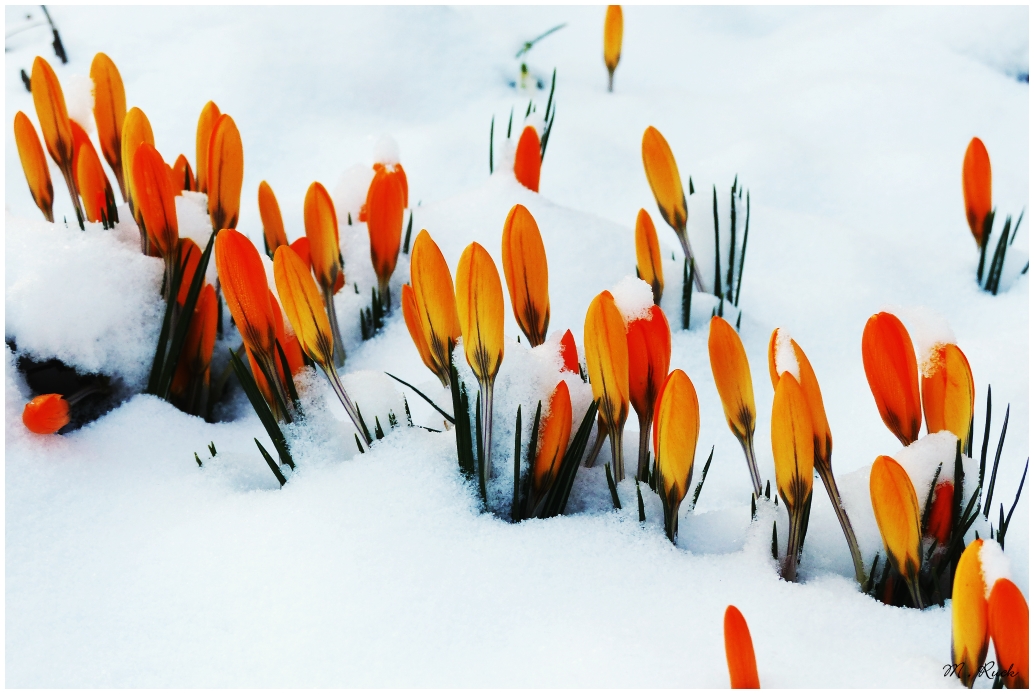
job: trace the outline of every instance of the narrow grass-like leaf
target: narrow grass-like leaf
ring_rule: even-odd
[[[200,469],[201,466],[202,468],[202,462],[197,453],[195,451],[194,453],[195,459]]]
[[[730,226],[729,255],[725,295],[728,300],[733,301],[733,282],[735,269],[736,249],[736,213],[735,198],[738,176],[738,174],[732,186],[730,197],[730,214],[731,228]]]
[[[173,376],[188,333],[190,321],[198,300],[212,253],[217,232],[213,232],[199,261],[178,321],[174,330],[168,354],[165,360],[158,386],[158,394],[164,399],[168,399]],[[178,282],[174,282],[177,286],[169,293],[170,301],[175,301],[179,289]],[[271,389],[276,392],[275,388]]]
[[[1000,461],[1009,419],[1010,406],[1007,406],[999,441],[994,461],[991,472],[991,476],[988,485],[988,491],[983,514],[986,520],[989,513],[996,481],[997,472]]]
[[[293,470],[295,466],[285,438],[280,427],[261,394],[253,378],[241,359],[230,349],[231,363],[241,385],[264,427],[279,455],[282,462],[286,463]]]
[[[435,404],[431,399],[409,383],[397,377],[390,373],[386,372],[384,373],[403,385],[408,387],[429,404],[451,424],[455,424],[455,419]],[[407,416],[409,416],[408,409],[408,403],[407,406]]]
[[[213,441],[209,443],[208,447],[211,454],[214,458],[217,454],[217,451],[215,446],[214,441]]]
[[[257,439],[254,440],[263,457],[280,484],[281,488],[286,484],[286,479],[274,460]]]
[[[545,518],[563,514],[577,472],[596,418],[598,407],[597,401],[593,401],[584,415],[576,434],[568,448],[560,464],[555,482],[547,494],[541,517]]]
[[[511,518],[513,522],[517,522],[521,519],[520,514],[519,494],[520,476],[521,426],[521,407],[519,404],[517,412],[515,430],[514,478],[513,481],[513,496],[511,510]]]
[[[777,528],[776,521],[773,521],[773,526],[771,546],[771,553],[774,560],[778,561],[778,543]]]
[[[494,157],[493,153],[494,147],[494,116],[493,114],[490,126],[490,149],[489,153],[490,175],[494,172]]]
[[[612,473],[610,463],[605,464],[606,477],[612,500],[613,505],[615,509],[620,509],[622,508]]]
[[[746,250],[749,231],[750,211],[750,195],[748,189],[746,197],[746,207],[745,226],[742,247],[740,254],[740,260],[734,301],[734,305],[738,307],[743,271]]]
[[[926,537],[930,513],[932,508],[932,501],[940,472],[944,463],[939,463],[932,478],[929,486],[928,493],[924,506],[924,510],[920,525],[921,531],[920,536]],[[935,548],[932,545],[931,550]]]
[[[357,416],[359,420],[360,427],[366,441],[371,442],[375,439],[373,439],[357,404],[356,403],[356,408]]]
[[[354,434],[358,450],[359,450],[360,454],[364,454],[366,452],[365,451],[362,445],[358,436],[358,432]]]
[[[461,471],[469,479],[473,479],[475,472],[475,463],[473,454],[469,407],[469,402],[465,387],[461,382],[452,359],[452,349],[450,349],[450,384],[454,410],[454,419],[457,450],[457,459]]]
[[[409,220],[404,240],[403,249],[402,248],[403,253],[409,254],[410,250],[410,245],[411,237],[413,226],[413,212],[414,211],[410,210]]]
[[[713,211],[715,242],[715,265],[714,288],[713,292],[715,297],[722,298],[721,283],[720,248],[719,223],[716,187],[713,185]]]
[[[690,510],[694,509],[705,481],[713,457],[714,449],[713,445],[702,472],[701,478],[694,491],[691,503]]]
[[[178,293],[178,273],[174,273],[173,286],[169,291],[162,323],[149,377],[146,392],[150,394],[159,395],[158,387],[164,363],[175,304],[175,297]]]
[[[636,488],[638,508],[639,516],[639,520],[642,524],[646,519],[644,503],[639,483],[638,477],[635,477]]]
[[[283,371],[285,375],[285,379],[287,383],[288,391],[295,409],[300,415],[300,400],[287,358],[279,339],[275,339],[275,344]]]
[[[1022,490],[1028,470],[1029,464],[1029,458],[1028,458],[1019,484],[1014,502],[1011,507],[1009,512],[1004,521],[1000,524],[998,541],[1004,550],[1005,533],[1010,525],[1012,517],[1021,495]]]

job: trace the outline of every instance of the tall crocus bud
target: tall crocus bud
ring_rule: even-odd
[[[747,623],[739,610],[734,605],[729,605],[724,615],[724,630],[725,648],[732,689],[759,689],[760,685],[752,640]]]
[[[983,142],[975,136],[969,143],[964,157],[962,178],[964,203],[968,223],[977,245],[981,247],[985,244],[989,230],[987,224],[992,208],[992,176],[989,156]]]
[[[207,168],[208,196],[208,207],[213,229],[235,228],[238,218],[243,180],[243,147],[239,132],[232,118],[226,114],[221,114],[213,127],[208,153]]]
[[[411,285],[405,283],[402,288],[401,305],[406,326],[423,362],[432,372],[436,371],[430,348],[425,337],[420,319],[420,310],[417,303],[415,293]],[[448,385],[447,379],[442,384],[444,388]]]
[[[483,451],[485,456],[483,486],[487,487],[491,472],[491,443],[494,381],[502,361],[504,352],[503,336],[504,308],[501,282],[495,264],[488,252],[475,241],[469,245],[461,255],[456,274],[456,305],[467,361],[478,380],[481,394],[483,431]]]
[[[883,421],[904,447],[918,439],[922,415],[921,409],[916,356],[910,336],[901,321],[893,314],[882,312],[869,317],[863,332],[862,341],[863,366],[870,388]]]
[[[173,167],[173,177],[175,184],[175,190],[180,191],[196,191],[196,182],[193,171],[187,159],[184,154],[180,154],[175,161]]]
[[[649,126],[644,132],[642,143],[642,157],[647,178],[663,219],[676,233],[682,246],[687,260],[694,258],[686,230],[687,210],[685,195],[680,176],[674,157],[666,140],[656,128]],[[704,291],[702,280],[696,274],[695,285],[698,290]]]
[[[604,30],[604,59],[608,72],[608,91],[613,91],[613,76],[620,58],[623,34],[623,15],[621,5],[609,5],[606,12]]]
[[[345,353],[333,299],[336,284],[342,272],[338,225],[335,209],[329,194],[321,183],[315,182],[309,186],[304,202],[304,220],[306,233],[309,243],[313,271],[321,289],[333,337],[334,353],[334,365],[339,368],[344,365]]]
[[[200,114],[196,134],[196,151],[197,183],[199,192],[208,193],[208,169],[209,146],[211,142],[211,136],[216,123],[221,114],[217,105],[210,101],[205,104]]]
[[[94,86],[94,117],[102,153],[115,175],[123,200],[128,200],[125,180],[123,172],[121,140],[123,125],[127,111],[124,86],[119,71],[111,59],[106,54],[98,52],[91,63],[90,76]]]
[[[629,356],[623,317],[610,291],[604,291],[593,299],[587,311],[584,327],[584,346],[586,362],[594,399],[598,402],[600,417],[609,435],[614,465],[614,476],[617,483],[624,479],[622,447],[623,430],[629,407]]]
[[[639,277],[651,285],[655,304],[659,305],[664,290],[664,280],[659,243],[655,227],[650,216],[645,209],[640,209],[636,222],[635,235],[637,270]]]
[[[319,289],[308,267],[290,246],[280,246],[274,255],[274,276],[277,290],[301,348],[323,371],[358,432],[370,444],[366,428],[362,426],[358,411],[342,385],[333,363],[334,351],[334,337],[326,314],[323,309]]]
[[[21,163],[34,201],[49,222],[53,222],[53,188],[48,167],[43,150],[35,129],[30,120],[23,112],[18,111],[14,119],[14,133]]]
[[[382,305],[386,308],[390,307],[389,280],[395,269],[400,249],[405,201],[405,196],[398,176],[394,175],[394,167],[391,171],[382,166],[375,174],[368,190],[366,205],[367,211],[367,223],[370,240],[371,261],[378,279],[378,292]]]
[[[547,413],[543,419],[531,472],[531,494],[529,498],[529,515],[536,515],[539,505],[545,497],[556,478],[562,460],[567,451],[572,425],[572,408],[569,390],[565,381],[560,381],[550,396]]]
[[[56,433],[70,421],[68,403],[60,394],[44,394],[36,397],[26,404],[22,417],[24,425],[33,433],[46,435]]]
[[[154,138],[150,123],[144,112],[137,107],[133,107],[127,113],[123,124],[121,141],[122,151],[123,174],[128,196],[128,201],[135,220],[140,228],[142,249],[147,254],[149,247],[147,235],[144,228],[143,219],[140,214],[135,200],[133,171],[134,159],[137,150],[144,142],[154,147]]]
[[[386,164],[382,162],[374,162],[373,167],[375,173],[383,170],[397,178],[403,194],[403,208],[409,208],[408,197],[408,180],[401,163],[397,162],[393,164]],[[365,221],[365,216],[359,219],[359,221]]]
[[[936,485],[928,514],[926,536],[933,538],[939,545],[947,545],[953,521],[953,513],[952,509],[954,492],[954,484],[950,481],[943,481]]]
[[[988,603],[988,628],[995,647],[998,668],[1002,671],[1005,685],[1011,689],[1027,689],[1029,685],[1029,607],[1022,593],[1012,581],[1006,578],[999,578],[993,585]]]
[[[649,434],[657,398],[668,375],[671,352],[671,331],[664,313],[657,305],[652,305],[646,316],[632,320],[626,327],[626,338],[628,349],[630,403],[637,413],[640,427],[640,444],[637,475],[640,481],[649,482]]]
[[[983,540],[977,539],[970,543],[960,557],[956,568],[952,591],[952,664],[956,667],[959,676],[965,686],[971,689],[986,659],[989,638],[987,591],[981,559]]]
[[[729,427],[743,447],[755,494],[759,499],[762,493],[760,475],[757,468],[753,441],[756,419],[756,412],[751,377],[746,354],[737,332],[723,318],[715,316],[711,319],[708,346],[711,368]]]
[[[563,363],[563,370],[569,371],[576,374],[580,373],[577,347],[570,329],[568,329],[561,338],[560,345],[560,352]]]
[[[152,145],[144,143],[137,148],[132,167],[132,186],[136,203],[150,242],[169,265],[178,248],[178,228],[175,204],[175,197],[162,157]]]
[[[461,335],[461,329],[452,277],[444,256],[426,230],[421,230],[414,243],[411,255],[410,275],[422,332],[429,351],[432,364],[428,365],[446,388],[450,383],[450,356],[453,347]]]
[[[275,351],[275,319],[269,300],[269,290],[263,265],[257,250],[249,239],[235,230],[225,228],[217,235],[215,245],[215,256],[218,275],[227,306],[246,346],[260,361],[268,360],[271,367]]]
[[[541,150],[539,137],[537,132],[533,126],[529,125],[523,129],[516,150],[514,164],[514,173],[517,181],[530,190],[538,193],[541,168]]]
[[[776,386],[772,410],[771,438],[778,492],[786,507],[790,522],[787,553],[783,565],[783,577],[789,581],[795,581],[798,559],[808,522],[813,488],[814,452],[814,436],[808,404],[803,391],[797,380],[790,373],[784,373]]]
[[[511,304],[517,323],[534,348],[545,341],[550,315],[547,260],[540,232],[532,215],[523,205],[517,204],[510,211],[504,224],[502,239],[502,262]]]
[[[917,578],[921,563],[921,515],[914,487],[907,473],[894,459],[888,456],[879,456],[873,464],[870,473],[870,495],[874,513],[888,557],[905,579],[916,607],[923,607],[917,584]]]
[[[118,219],[117,210],[113,190],[103,170],[100,160],[92,146],[84,146],[81,150],[76,167],[76,180],[82,199],[87,220],[91,222],[101,222],[108,226],[113,226]]]
[[[258,194],[258,201],[260,216],[262,221],[265,245],[267,255],[272,259],[278,246],[288,244],[282,217],[278,203],[273,190],[265,180],[259,183]]]
[[[665,379],[656,404],[653,437],[656,465],[657,490],[662,502],[667,536],[674,544],[678,529],[678,510],[688,491],[692,476],[700,425],[698,398],[691,380],[682,370],[676,369]]]
[[[70,123],[61,86],[52,68],[46,60],[38,56],[34,60],[30,82],[33,99],[44,140],[51,156],[62,172],[72,199],[74,209],[81,224],[84,219],[74,175],[73,162],[74,150]]]
[[[963,352],[954,343],[936,347],[930,367],[922,374],[922,402],[928,433],[934,433],[945,430],[950,431],[963,442],[967,441],[974,410],[975,389],[970,365]]]

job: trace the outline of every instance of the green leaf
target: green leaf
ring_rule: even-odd
[[[511,520],[517,523],[520,519],[520,506],[519,501],[521,446],[521,407],[519,404],[517,412],[515,428],[515,444],[514,465],[513,496],[511,510]]]
[[[638,479],[637,476],[635,479],[637,498],[639,516],[639,520],[641,523],[645,522],[646,518],[644,503]],[[609,466],[608,468],[608,474],[609,472]]]
[[[231,363],[241,385],[264,427],[280,457],[281,461],[287,464],[293,470],[295,466],[285,438],[280,427],[261,394],[253,378],[241,360],[233,351],[229,349],[231,357]]]
[[[696,504],[705,481],[713,457],[714,449],[713,445],[702,472],[700,481],[695,488],[691,503],[690,510],[695,509]]]
[[[268,465],[276,477],[282,488],[286,483],[286,479],[274,460],[261,444],[256,437],[254,440],[262,455]]]
[[[426,395],[412,385],[388,372],[384,372],[390,377],[412,390],[429,404],[451,424],[455,424],[456,420],[454,418],[439,407]],[[408,404],[407,406],[407,417],[408,415]]]
[[[591,433],[598,409],[597,401],[593,401],[588,408],[574,437],[561,461],[554,483],[547,493],[541,517],[546,518],[562,514],[565,510],[567,501],[577,472]]]
[[[615,509],[620,509],[622,508],[612,473],[610,464],[609,462],[605,465],[606,477],[612,500],[613,505]]]

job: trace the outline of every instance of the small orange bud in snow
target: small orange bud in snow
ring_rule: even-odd
[[[59,394],[46,394],[35,397],[25,405],[22,417],[24,425],[31,431],[38,434],[54,434],[70,422],[68,402]]]
[[[989,632],[995,647],[998,669],[1009,674],[1003,676],[1006,687],[1013,689],[1027,689],[1029,685],[1029,612],[1028,605],[1021,592],[1013,582],[1006,578],[999,578],[993,585],[988,604],[988,622]]]
[[[207,160],[208,207],[213,229],[235,228],[238,220],[244,163],[241,137],[233,119],[228,114],[222,114],[216,121],[212,131]]]
[[[338,223],[333,203],[328,192],[320,183],[314,182],[309,186],[304,203],[304,214],[306,237],[308,239],[312,265],[315,276],[324,291],[333,287],[341,271],[340,258],[340,249],[338,243]]]
[[[751,377],[746,354],[738,334],[723,318],[716,316],[711,318],[708,346],[711,369],[729,427],[741,444],[744,450],[755,493],[759,498],[761,495],[761,483],[754,456],[753,441],[756,419],[756,412]]]
[[[367,223],[370,240],[371,261],[378,279],[378,290],[383,302],[387,299],[390,278],[394,271],[399,254],[404,215],[405,197],[399,177],[394,174],[394,168],[390,171],[383,165],[375,174],[369,188],[366,201]]]
[[[781,328],[777,328],[772,334],[769,345],[769,366],[773,387],[777,386],[780,375],[790,367],[796,366],[798,380],[808,405],[815,442],[816,464],[829,466],[831,458],[832,438],[818,382],[809,360],[796,341],[786,335]],[[778,348],[786,349],[787,345],[781,345],[783,338],[788,340],[792,353],[777,355]],[[788,364],[778,363],[782,357],[792,358],[792,363]]]
[[[76,178],[87,220],[93,222],[103,222],[113,225],[118,218],[113,191],[94,148],[88,142],[80,150],[76,167]]]
[[[442,253],[426,230],[421,230],[413,245],[410,270],[412,286],[423,336],[428,347],[432,363],[429,367],[446,386],[450,381],[450,352],[461,334],[461,330],[452,276]]]
[[[208,193],[208,167],[209,147],[214,126],[221,114],[217,105],[210,100],[204,106],[199,118],[196,134],[196,151],[197,183],[199,192]]]
[[[535,511],[538,505],[548,492],[556,478],[562,460],[567,451],[572,425],[572,408],[568,386],[565,381],[559,381],[549,399],[547,415],[543,418],[535,459],[532,464],[531,499],[531,512]]]
[[[655,305],[659,305],[663,293],[664,281],[659,244],[656,230],[651,218],[645,209],[640,209],[636,220],[635,237],[638,276],[652,286]]]
[[[34,60],[31,79],[32,95],[43,137],[50,155],[58,166],[64,171],[71,167],[74,148],[70,122],[63,93],[58,79],[49,63],[38,55]]]
[[[869,317],[863,332],[862,341],[863,366],[869,385],[884,423],[897,437],[903,446],[907,446],[918,439],[922,414],[920,399],[916,356],[910,336],[901,321],[893,314],[882,312]]]
[[[725,648],[730,677],[731,689],[759,689],[760,685],[752,640],[747,623],[741,613],[735,606],[729,605],[724,615],[724,630]]]
[[[193,171],[187,159],[184,154],[179,154],[172,167],[173,173],[174,190],[181,191],[196,191],[196,183]]]
[[[281,212],[276,198],[272,189],[265,180],[259,183],[258,194],[258,202],[260,215],[262,222],[267,255],[272,258],[277,248],[281,245],[288,245]]]
[[[523,129],[516,150],[514,164],[514,173],[517,180],[524,186],[534,192],[538,192],[541,168],[541,151],[538,133],[533,126],[529,125]]]
[[[333,370],[334,339],[318,288],[308,267],[290,246],[280,246],[274,256],[274,275],[277,289],[285,310],[302,350],[326,370]]]
[[[408,209],[408,180],[405,172],[401,164],[396,162],[395,164],[388,166],[381,162],[374,162],[373,167],[374,171],[386,170],[397,178],[403,193],[403,207]],[[364,217],[360,217],[359,221],[366,221]],[[366,205],[364,204],[362,209],[365,210]]]
[[[97,53],[91,63],[90,76],[94,85],[94,115],[98,137],[103,155],[116,177],[123,199],[127,200],[126,186],[123,172],[121,140],[123,125],[126,115],[126,101],[124,87],[119,71],[111,59],[105,53]]]
[[[922,374],[922,402],[928,433],[934,433],[945,430],[952,431],[963,443],[967,440],[973,415],[975,394],[972,373],[967,359],[962,351],[954,343],[937,347],[928,373]]]
[[[654,405],[668,376],[671,353],[671,331],[663,311],[657,306],[653,304],[647,316],[634,319],[627,326],[626,339],[628,347],[629,377],[629,391],[630,403],[637,413],[640,421],[648,427],[653,415]]]
[[[685,232],[687,212],[685,196],[676,162],[669,146],[662,134],[651,125],[645,130],[642,141],[642,157],[647,178],[663,218],[681,237]]]
[[[504,224],[502,239],[502,262],[511,304],[517,323],[534,348],[545,341],[550,315],[547,260],[539,229],[532,215],[523,205],[517,204],[510,211]]]
[[[603,291],[593,299],[587,311],[584,327],[584,346],[586,363],[594,398],[598,403],[600,415],[607,427],[611,441],[615,481],[619,482],[624,479],[624,469],[621,448],[622,435],[629,408],[629,357],[624,320],[610,291]]]
[[[133,177],[134,158],[137,150],[141,144],[146,143],[154,147],[154,137],[148,118],[141,109],[134,107],[127,112],[122,126],[121,141],[122,148],[121,153],[124,181],[127,189],[128,199],[138,223],[142,220],[136,211]]]
[[[949,539],[953,517],[952,509],[954,490],[954,484],[949,481],[944,481],[936,485],[927,521],[926,536],[934,538],[940,545],[946,545]]]
[[[179,266],[181,270],[181,280],[177,300],[181,306],[185,304],[201,255],[201,250],[191,238],[180,238],[179,243]]]
[[[578,354],[573,335],[569,328],[561,338],[560,345],[560,352],[563,363],[563,370],[569,371],[576,374],[580,373]]]
[[[674,369],[664,382],[658,396],[654,418],[653,441],[656,463],[657,492],[661,498],[664,510],[666,533],[674,543],[678,528],[678,510],[688,491],[692,476],[700,425],[698,398],[694,387],[688,376],[681,369]]]
[[[53,222],[53,189],[48,166],[44,153],[35,129],[30,120],[23,112],[18,111],[14,119],[14,133],[21,163],[34,201],[49,222]]]
[[[971,688],[983,665],[987,654],[989,636],[988,625],[988,604],[986,598],[986,587],[980,555],[984,540],[977,539],[970,543],[961,555],[956,568],[952,592],[952,664],[961,665],[959,675],[964,685]]]
[[[501,284],[495,264],[488,252],[480,244],[473,242],[465,249],[458,264],[456,276],[456,305],[467,360],[479,382],[492,383],[502,362],[504,351],[503,333],[504,317],[504,308]]]
[[[269,290],[263,265],[257,250],[250,240],[238,231],[231,229],[223,229],[217,235],[214,249],[218,275],[227,306],[247,348],[258,359],[272,359],[275,352],[275,319],[269,301]]]
[[[888,456],[879,456],[874,462],[870,471],[870,496],[875,517],[888,557],[908,583],[918,607],[922,607],[915,589],[915,583],[921,564],[921,515],[914,487],[908,475],[898,462]]]
[[[132,187],[138,210],[151,243],[163,258],[168,258],[178,250],[178,226],[175,205],[175,195],[162,157],[152,145],[144,143],[137,148],[132,167]]]
[[[612,92],[613,82],[613,75],[620,59],[623,34],[623,15],[621,5],[609,5],[605,14],[604,36],[604,59],[608,72],[608,90]]]
[[[978,246],[983,246],[986,241],[986,221],[992,210],[992,175],[989,157],[983,142],[975,136],[970,142],[965,153],[963,165],[963,192],[967,221]]]

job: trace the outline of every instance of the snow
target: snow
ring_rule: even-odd
[[[90,135],[94,134],[96,128],[93,114],[94,98],[94,87],[92,79],[87,75],[73,75],[68,76],[67,80],[63,81],[62,88],[66,103],[66,108],[70,119],[75,120]]]
[[[985,587],[985,599],[989,599],[994,585],[999,579],[1010,579],[1009,559],[996,541],[984,540],[980,548],[980,565]]]
[[[643,280],[631,275],[622,279],[610,290],[616,305],[623,317],[626,325],[637,319],[647,317],[653,302],[652,288]]]
[[[210,98],[235,118],[245,146],[245,176],[239,228],[263,248],[255,189],[266,179],[277,193],[289,240],[303,235],[302,202],[312,180],[334,187],[347,284],[335,298],[348,356],[342,380],[369,422],[378,417],[387,435],[360,456],[347,417],[321,374],[307,370],[298,383],[306,420],[286,428],[298,466],[281,490],[254,446],[269,439],[237,388],[209,425],[141,392],[161,320],[161,262],[139,254],[139,234],[124,205],[115,231],[78,230],[59,171],[51,165],[57,225],[45,224],[27,192],[10,126],[6,132],[5,334],[18,350],[119,376],[131,395],[102,419],[63,437],[27,433],[19,418],[30,395],[9,348],[5,359],[6,685],[13,687],[384,687],[725,687],[728,683],[720,635],[725,606],[735,603],[749,621],[762,687],[940,687],[950,651],[950,604],[921,611],[888,607],[858,592],[843,534],[818,482],[797,585],[781,581],[770,553],[772,521],[785,547],[786,509],[763,503],[751,524],[749,479],[739,444],[727,427],[707,358],[707,322],[718,300],[694,290],[690,330],[673,332],[671,367],[683,369],[696,385],[702,417],[693,486],[713,445],[714,457],[697,507],[684,503],[676,547],[664,538],[658,496],[642,489],[647,521],[639,524],[634,481],[617,485],[623,509],[613,510],[604,474],[608,445],[594,467],[579,470],[565,517],[509,524],[516,408],[526,446],[536,407],[563,378],[571,391],[575,431],[592,395],[577,374],[559,372],[558,339],[567,328],[580,337],[588,302],[604,290],[648,296],[635,280],[634,216],[645,207],[657,222],[667,287],[660,304],[673,328],[680,325],[683,252],[660,219],[641,165],[641,136],[651,123],[667,137],[685,183],[693,176],[689,231],[705,286],[713,284],[713,184],[718,192],[721,243],[728,239],[728,192],[735,176],[751,193],[750,233],[738,310],[723,304],[749,355],[757,407],[756,447],[761,477],[773,480],[767,347],[773,327],[791,331],[816,371],[835,444],[832,466],[867,563],[882,546],[869,501],[868,473],[875,456],[889,453],[908,471],[922,504],[937,463],[950,475],[956,443],[949,432],[923,438],[903,451],[881,420],[861,368],[860,341],[866,318],[887,306],[903,318],[921,355],[947,333],[916,306],[943,317],[971,364],[977,393],[977,441],[983,432],[983,392],[993,386],[992,451],[1007,403],[1012,409],[994,501],[1011,503],[1029,447],[1029,275],[1017,275],[1029,252],[1026,222],[1011,250],[998,297],[975,287],[976,249],[965,222],[959,180],[965,144],[979,134],[991,155],[999,216],[1028,205],[1028,87],[1015,76],[1028,70],[1027,7],[866,8],[626,7],[622,62],[609,95],[601,53],[601,7],[50,7],[71,62],[54,61],[49,30],[28,30],[7,39],[6,123],[19,109],[36,118],[17,71],[44,54],[69,94],[97,50],[110,54],[124,77],[128,103],[145,109],[162,155],[193,154],[197,114]],[[366,226],[358,221],[382,132],[396,140],[409,183],[415,233],[426,227],[454,271],[463,248],[477,240],[501,267],[500,234],[512,205],[525,204],[540,228],[550,267],[551,319],[546,344],[529,349],[505,297],[505,356],[496,382],[490,515],[456,469],[454,435],[405,426],[403,394],[416,424],[443,430],[442,416],[382,372],[407,380],[449,412],[452,399],[420,361],[397,307],[410,259],[402,253],[390,286],[395,309],[376,338],[361,341],[358,316],[375,285]],[[557,114],[537,195],[514,181],[511,160],[529,98],[543,116],[552,68],[557,67]],[[1029,591],[1029,504],[1025,490],[1012,520],[1005,552],[1020,590]],[[180,231],[203,247],[210,233],[202,195],[177,198]],[[522,42],[566,21],[525,57],[547,90],[514,90]],[[239,339],[230,329],[216,347],[216,374]],[[630,416],[624,439],[626,461],[636,459],[637,421]],[[488,173],[488,128],[495,114],[494,175]],[[473,399],[476,383],[461,355],[456,366]],[[10,29],[36,8],[7,8]],[[968,497],[977,462],[964,460]]]
[[[373,159],[374,163],[380,163],[387,166],[391,166],[401,163],[400,153],[398,144],[390,135],[382,134],[377,140],[374,145],[374,152]]]
[[[787,371],[799,382],[800,380],[800,366],[796,357],[792,342],[792,337],[786,328],[777,328],[775,348],[775,368],[778,376]]]
[[[924,306],[887,306],[884,310],[897,316],[905,325],[913,344],[920,375],[930,375],[932,369],[936,364],[936,348],[949,344],[956,344],[955,335],[947,319],[936,311]]]

